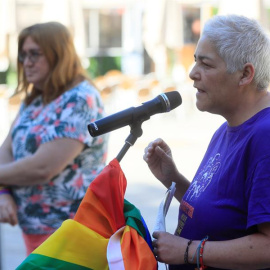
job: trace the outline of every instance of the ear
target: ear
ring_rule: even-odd
[[[239,86],[244,86],[250,84],[253,80],[255,74],[255,70],[253,64],[249,63],[246,63],[244,66],[243,70],[242,71],[239,83]]]

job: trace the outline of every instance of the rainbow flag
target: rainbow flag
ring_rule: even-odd
[[[41,245],[28,256],[16,269],[19,270],[59,269],[72,270],[87,270],[91,269],[98,270],[156,270],[158,267],[157,262],[152,252],[151,239],[148,229],[138,209],[124,198],[127,182],[123,172],[118,161],[114,158],[104,169],[101,173],[90,185],[86,193],[74,218],[64,221],[59,229],[53,234]]]

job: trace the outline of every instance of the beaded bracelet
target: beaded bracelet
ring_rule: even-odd
[[[188,242],[184,256],[184,262],[185,264],[189,264],[188,259],[189,246],[190,246],[193,240],[189,240]]]
[[[208,236],[206,236],[206,237],[202,239],[197,249],[197,267],[199,270],[203,270],[207,268],[208,267],[203,264],[203,254],[204,246],[207,240],[208,240]]]

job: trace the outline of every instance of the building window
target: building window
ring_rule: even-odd
[[[199,8],[189,7],[184,7],[183,10],[183,18],[184,40],[184,44],[197,44],[198,41],[200,36],[200,10]]]
[[[100,46],[101,48],[120,47],[122,46],[122,17],[121,13],[117,10],[102,10],[99,14],[99,23],[100,29],[99,34]]]
[[[84,17],[86,33],[86,43],[87,49],[89,56],[114,56],[119,55],[122,45],[122,21],[123,9],[89,9],[84,11]]]

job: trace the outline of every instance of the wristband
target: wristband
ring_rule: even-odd
[[[10,194],[10,190],[6,187],[8,186],[0,186],[0,195],[3,194]]]
[[[0,190],[0,195],[5,194],[10,194],[10,193],[9,189],[3,188],[1,189]]]
[[[189,247],[191,244],[193,240],[189,240],[187,244],[187,245],[184,255],[184,262],[185,264],[189,264],[188,259]]]

